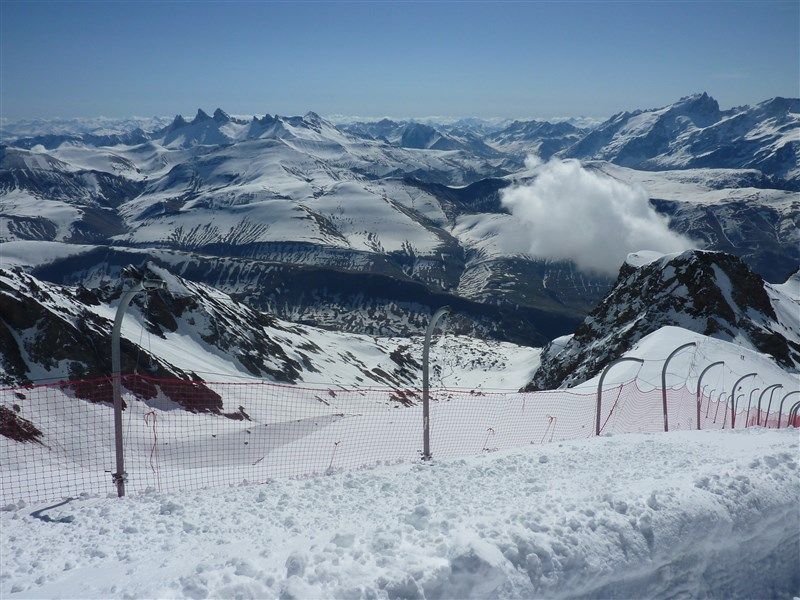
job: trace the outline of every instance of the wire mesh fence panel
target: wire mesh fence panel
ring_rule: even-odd
[[[190,490],[265,481],[281,477],[300,477],[419,459],[422,453],[422,412],[420,391],[388,388],[348,389],[338,385],[304,387],[255,381],[211,383],[161,379],[132,375],[123,377],[123,433],[128,492]],[[87,494],[116,494],[112,479],[115,460],[111,379],[104,378],[0,390],[0,502],[41,502]],[[560,390],[520,393],[439,389],[431,391],[431,447],[435,460],[594,436],[597,416],[596,393],[583,390]],[[663,399],[661,389],[642,390],[636,380],[604,389],[600,414],[601,434],[663,431]],[[697,419],[697,397],[693,391],[685,387],[666,390],[670,429],[695,429]],[[701,429],[730,427],[729,405],[724,397],[700,396]],[[756,422],[776,428],[778,413],[737,407],[737,429]],[[783,426],[789,425],[787,413]]]

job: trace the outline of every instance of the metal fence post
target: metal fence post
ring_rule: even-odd
[[[752,402],[753,393],[760,390],[760,388],[755,388],[750,392],[749,397],[747,412],[745,418],[745,428],[749,427],[748,426],[749,420],[749,413],[751,408]]]
[[[663,417],[664,423],[664,431],[668,432],[669,428],[668,421],[667,391],[666,384],[666,370],[671,359],[678,353],[684,349],[690,347],[696,347],[697,343],[695,342],[688,342],[678,347],[670,353],[670,354],[666,359],[662,368],[661,378],[662,388]]]
[[[432,456],[430,448],[430,411],[429,388],[429,352],[431,339],[435,328],[438,322],[442,317],[450,312],[451,308],[446,306],[438,309],[432,317],[428,325],[424,342],[423,351],[423,453],[422,460],[431,460]]]
[[[765,421],[765,425],[767,428],[769,427],[768,422],[769,415],[771,408],[771,404],[775,391],[779,388],[775,387],[770,393],[770,395],[766,414]]]
[[[736,381],[734,385],[730,396],[731,408],[731,428],[734,429],[735,427],[735,420],[736,398],[735,394],[740,383],[745,379],[750,377],[754,377],[758,374],[754,372],[753,373],[749,373],[741,377]]]
[[[726,409],[724,413],[724,417],[722,427],[724,430],[727,422],[727,397],[726,400]],[[743,398],[744,394],[742,393],[737,396],[734,403],[735,406],[739,406],[738,405],[739,398]],[[733,406],[731,412],[733,413]],[[733,426],[732,424],[732,428],[733,430]]]
[[[617,364],[628,361],[643,364],[644,360],[633,357],[622,357],[613,361],[606,366],[602,372],[598,383],[596,407],[596,436],[600,435],[601,422],[600,424],[601,416],[602,390],[603,383],[607,373],[611,368]]]
[[[796,390],[794,391],[788,392],[782,399],[780,405],[778,419],[778,423],[777,428],[780,428],[782,412],[783,405],[785,400],[790,396],[793,394],[800,394],[800,390]]]
[[[800,401],[793,404],[789,411],[789,415],[788,419],[787,426],[794,426],[794,421],[795,421],[800,410]]]
[[[713,417],[713,422],[716,423],[716,419],[718,415],[719,408],[723,397],[727,397],[726,393],[723,390],[719,396],[717,400],[717,404],[715,410],[714,419]],[[727,405],[725,410],[726,412],[727,410]]]
[[[707,408],[705,416],[707,418],[709,417],[710,409],[710,403],[714,396],[714,392],[716,391],[716,388],[712,388],[711,392],[709,394],[709,399],[707,403]]]
[[[111,339],[112,351],[112,383],[113,393],[116,471],[112,475],[112,479],[116,486],[119,497],[123,497],[125,493],[125,487],[126,475],[124,465],[124,457],[122,415],[123,408],[121,394],[121,357],[120,342],[122,322],[126,311],[133,298],[141,291],[166,288],[165,282],[161,281],[146,280],[136,284],[133,288],[123,291],[115,316]]]
[[[782,384],[772,384],[772,385],[765,387],[760,394],[758,399],[757,414],[757,426],[761,425],[760,421],[760,417],[762,400],[766,393],[771,390],[782,388]]]
[[[724,365],[724,361],[719,361],[710,364],[702,371],[699,377],[697,384],[697,389],[696,396],[697,400],[696,415],[697,421],[696,425],[698,431],[701,429],[700,421],[701,403],[701,385],[703,378],[708,371],[715,366],[720,365]]]

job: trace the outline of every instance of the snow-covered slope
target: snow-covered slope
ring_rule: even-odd
[[[54,135],[15,139],[0,150],[0,267],[23,265],[41,279],[73,285],[103,276],[117,276],[119,268],[147,256],[193,280],[215,286],[281,318],[360,333],[387,335],[417,334],[426,314],[439,303],[454,303],[486,323],[502,321],[502,325],[457,330],[530,346],[569,332],[607,292],[613,282],[578,271],[571,263],[541,261],[529,256],[525,232],[499,202],[499,189],[536,176],[535,170],[518,170],[529,143],[583,135],[569,123],[514,122],[501,129],[468,120],[443,125],[388,121],[348,125],[352,131],[369,125],[371,131],[348,132],[313,113],[300,116],[235,117],[219,109],[144,131],[74,132],[67,135],[54,125]],[[605,162],[593,162],[589,167],[646,189],[658,211],[670,216],[672,227],[713,249],[737,254],[768,281],[784,281],[800,262],[800,201],[795,193],[775,188],[775,179],[754,168],[639,171]],[[34,242],[59,242],[40,247]]]
[[[488,138],[493,147],[508,152],[525,155],[532,153],[546,160],[558,152],[578,142],[587,134],[587,130],[579,128],[567,122],[552,122],[532,120],[533,121],[515,121],[502,129],[491,134]]]
[[[385,141],[395,146],[406,148],[450,151],[455,150],[465,151],[477,156],[490,157],[501,157],[502,153],[489,146],[482,138],[480,131],[473,128],[451,126],[446,128],[413,121],[395,121],[388,119],[383,119],[379,121],[359,122],[352,122],[340,125],[340,129],[352,134],[369,139]],[[514,161],[508,159],[509,165]]]
[[[582,139],[564,152],[564,156],[583,159],[599,159],[638,169],[655,170],[707,167],[716,168],[755,168],[779,182],[786,182],[796,190],[800,184],[800,98],[772,98],[754,106],[744,106],[722,111],[716,100],[703,93],[685,97],[673,104],[662,108],[618,113],[591,131]]]
[[[791,598],[799,587],[797,508],[800,491],[797,431],[753,429],[621,436],[538,446],[457,460],[388,467],[303,480],[273,480],[267,484],[175,494],[152,492],[128,498],[83,498],[43,512],[38,519],[28,514],[39,506],[10,505],[0,515],[0,553],[3,557],[0,595],[7,599],[40,597],[281,598],[363,597],[368,598],[660,598],[664,597]]]
[[[738,347],[767,355],[775,367],[796,372],[800,366],[800,299],[785,294],[781,289],[767,284],[738,258],[721,253],[690,251],[675,255],[660,256],[653,253],[632,254],[621,270],[615,286],[606,298],[593,310],[571,338],[558,340],[554,346],[544,350],[542,363],[528,387],[532,389],[545,389],[576,384],[597,375],[606,364],[631,350],[638,341],[666,326],[672,326],[734,344]],[[660,338],[660,346],[652,339],[647,355],[639,358],[663,360],[674,347],[671,342],[679,341],[668,337]],[[716,360],[715,351],[704,349],[706,358]],[[724,354],[735,354],[736,350],[724,346]]]
[[[800,265],[800,194],[792,191],[773,189],[760,171],[735,169],[694,169],[653,172],[636,170],[604,162],[588,162],[587,167],[634,186],[640,186],[645,189],[655,209],[669,217],[671,228],[702,244],[706,249],[726,252],[740,257],[756,272],[771,282],[781,282]]]
[[[0,146],[0,237],[0,241],[13,240],[43,240],[80,243],[102,241],[124,229],[116,209],[119,204],[139,194],[141,187],[137,182],[110,172],[75,167],[47,153]]]
[[[151,265],[145,271],[129,270],[131,279],[145,277],[167,281],[169,292],[139,296],[130,308],[122,329],[122,370],[158,376],[205,380],[264,378],[271,381],[390,386],[415,389],[420,383],[421,338],[379,338],[334,332],[285,322],[254,310],[211,287],[174,276],[165,270]],[[110,372],[110,329],[123,283],[94,289],[65,287],[43,282],[19,270],[0,270],[0,379],[5,384],[20,384],[32,381],[101,376]],[[433,349],[434,381],[439,385],[474,388],[513,388],[528,379],[538,364],[538,350],[497,342],[487,342],[463,336],[445,335]]]

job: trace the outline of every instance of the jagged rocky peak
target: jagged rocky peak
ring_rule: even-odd
[[[720,109],[718,102],[706,92],[702,92],[683,97],[679,101],[674,104],[672,108],[685,112],[700,115],[713,116],[715,119],[719,117]]]
[[[201,109],[198,109],[198,110],[195,117],[192,122],[193,123],[198,123],[210,120],[211,118],[210,116]]]
[[[609,294],[587,317],[568,341],[559,340],[560,348],[545,348],[541,365],[526,389],[545,389],[574,385],[593,377],[607,364],[629,350],[643,337],[665,326],[675,326],[719,339],[736,343],[771,356],[781,368],[796,371],[800,368],[800,304],[781,287],[767,284],[739,258],[725,253],[694,250],[671,255],[643,252],[632,254],[621,268],[617,281]]]
[[[184,117],[180,114],[179,114],[177,115],[176,115],[173,121],[170,126],[170,127],[174,129],[177,128],[182,127],[188,124]]]
[[[227,113],[220,108],[217,108],[213,114],[213,120],[222,123],[228,122],[232,119]]]
[[[267,113],[259,120],[262,124],[267,125],[269,125],[274,123],[278,120],[278,116],[277,114],[273,116],[268,113]]]
[[[670,116],[677,118],[688,119],[697,127],[705,127],[713,124],[719,121],[723,116],[718,103],[714,98],[704,92],[682,98],[671,106],[665,113],[665,117]]]
[[[795,98],[775,97],[764,101],[755,106],[765,114],[770,116],[781,115],[788,113],[800,114],[800,98]]]

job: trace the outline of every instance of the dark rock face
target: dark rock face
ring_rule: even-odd
[[[540,290],[543,272],[531,272],[529,261],[515,260],[498,261],[482,297],[466,298],[440,286],[426,285],[391,265],[375,265],[372,273],[350,271],[335,266],[293,265],[271,260],[164,252],[145,254],[115,249],[99,248],[83,255],[67,258],[32,272],[36,277],[65,285],[77,285],[86,277],[94,279],[119,277],[124,265],[141,264],[147,259],[160,266],[180,272],[185,279],[219,289],[237,301],[282,319],[328,329],[382,336],[406,336],[424,332],[429,316],[440,306],[448,304],[459,312],[453,323],[455,333],[531,346],[537,346],[574,329],[594,303],[602,298],[609,285],[606,281],[595,281],[596,288],[581,288],[591,292],[589,301],[575,302],[570,284],[581,274],[564,271],[563,278],[552,275],[552,289]],[[555,266],[542,263],[535,266],[554,272]],[[409,269],[420,268],[414,262]]]
[[[395,341],[358,340],[354,342],[344,335],[332,342],[330,333],[283,321],[255,309],[212,287],[180,278],[156,264],[120,269],[110,283],[90,289],[45,283],[20,270],[0,270],[0,361],[0,384],[17,387],[52,379],[74,396],[90,402],[112,402],[110,351],[111,320],[123,289],[128,289],[134,281],[160,279],[168,283],[167,290],[137,294],[131,304],[126,322],[136,319],[141,325],[141,333],[129,333],[121,339],[123,387],[143,400],[161,401],[160,394],[189,411],[217,414],[236,420],[247,420],[247,414],[224,407],[221,397],[203,382],[216,380],[219,374],[191,370],[211,356],[218,357],[253,376],[291,384],[311,375],[313,380],[342,364],[356,369],[355,381],[404,389],[418,384],[420,366],[416,358],[422,350],[413,347],[414,341],[397,345]],[[505,328],[519,317],[511,308],[488,319],[463,299],[460,329],[475,326]],[[369,364],[350,350],[357,352],[366,345],[371,353],[383,353],[388,360],[381,365]],[[440,306],[445,297],[431,297],[432,308]],[[292,293],[300,295],[305,284],[302,279]],[[400,394],[397,402],[410,402],[413,396]],[[374,322],[378,318],[375,312],[361,316]],[[193,351],[199,355],[200,362],[185,356]],[[156,337],[168,343],[154,343]]]
[[[26,385],[45,376],[55,379],[76,379],[99,378],[88,385],[70,385],[76,396],[94,402],[112,402],[110,354],[112,322],[91,311],[81,299],[97,302],[96,294],[86,289],[65,288],[40,281],[18,270],[0,270],[0,337],[5,343],[0,347],[1,383],[5,385]],[[129,389],[145,399],[154,398],[159,389],[170,399],[192,412],[219,412],[222,407],[221,397],[191,376],[124,338],[120,341],[122,373],[136,372],[158,378],[181,380],[187,384],[177,386],[155,380],[149,384],[133,379]],[[103,290],[104,299],[109,302],[119,299],[121,285],[114,289]],[[186,394],[186,385],[192,387],[192,394]],[[40,372],[31,372],[32,366]]]
[[[622,355],[643,337],[665,326],[677,326],[720,339],[748,343],[757,350],[771,355],[782,367],[795,371],[800,365],[800,345],[797,334],[780,322],[763,279],[748,268],[741,259],[727,254],[711,252],[690,251],[677,255],[669,256],[637,268],[627,264],[621,269],[616,284],[609,294],[589,315],[562,349],[550,352],[546,347],[541,366],[526,389],[548,389],[576,384],[597,374],[606,364]]]

